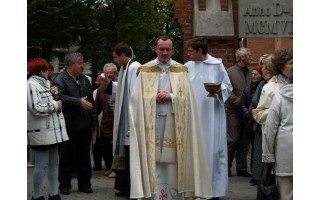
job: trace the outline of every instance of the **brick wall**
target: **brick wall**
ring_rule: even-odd
[[[248,38],[247,42],[247,46],[251,51],[253,55],[253,61],[252,65],[256,65],[258,62],[260,56],[264,54],[268,54],[273,53],[278,50],[285,48],[293,48],[293,39],[287,38]]]
[[[222,58],[222,60],[224,64],[225,67],[229,67],[233,65],[235,60],[234,53],[235,53],[234,46],[234,38],[232,37],[215,37],[211,36],[213,37],[207,37],[208,45],[208,53],[213,56],[217,58]]]
[[[193,0],[175,0],[175,7],[174,5],[175,13],[175,17],[178,23],[179,23],[180,29],[182,31],[184,42],[184,61],[185,63],[187,59],[186,50],[186,46],[185,48],[186,43],[189,39],[193,38]]]
[[[233,65],[234,61],[234,52],[238,47],[237,37],[227,36],[229,37],[222,37],[210,36],[212,37],[207,37],[209,53],[213,56],[218,58],[222,58],[223,62],[226,67]],[[178,23],[183,34],[184,42],[184,51],[185,53],[187,48],[186,46],[186,42],[194,37],[193,34],[193,0],[175,0],[175,17]],[[206,0],[198,0],[199,4],[199,10],[206,10]],[[226,9],[227,4],[225,0],[221,0],[221,8]],[[189,59],[184,52],[184,62],[187,62]],[[238,0],[232,2],[232,3],[237,5]]]
[[[207,37],[209,53],[213,56],[218,58],[222,58],[225,67],[231,67],[235,62],[235,58],[234,53],[240,46],[238,35],[238,29],[239,25],[238,18],[238,0],[232,0],[232,7],[234,26],[234,36],[228,36],[224,37],[218,36],[213,36]],[[247,46],[251,51],[253,55],[253,65],[256,65],[260,56],[266,53],[272,53],[278,49],[287,48],[293,48],[293,39],[285,38],[247,38]],[[193,0],[175,0],[175,17],[178,23],[183,34],[184,42],[184,62],[187,62],[189,59],[186,54],[186,42],[194,37],[193,32]],[[199,6],[199,10],[206,10],[206,0],[198,0]],[[228,0],[220,0],[221,6],[221,11],[228,9]]]

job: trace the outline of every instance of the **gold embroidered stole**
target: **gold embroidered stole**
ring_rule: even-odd
[[[145,136],[146,149],[147,157],[147,162],[149,174],[150,188],[152,192],[156,191],[156,168],[155,163],[156,165],[155,158],[155,136],[157,127],[156,126],[156,94],[157,94],[160,75],[160,71],[147,71],[150,72],[156,72],[154,73],[141,73],[142,91],[143,104],[144,114]],[[151,70],[157,70],[153,66]],[[140,72],[140,68],[138,68],[138,72]]]
[[[160,73],[162,70],[158,65],[147,66],[145,65],[138,68],[137,74],[143,72],[141,75],[142,87],[142,91],[144,106],[145,133],[146,141],[146,148],[148,160],[148,168],[150,176],[150,183],[151,191],[157,192],[155,166],[156,160],[156,147],[158,142],[158,133],[156,119],[157,121],[156,104],[156,97],[158,88]],[[185,159],[184,150],[184,141],[186,120],[185,115],[188,108],[186,97],[185,78],[185,74],[179,72],[187,72],[187,68],[181,65],[174,65],[176,66],[171,66],[166,69],[169,75],[172,91],[175,98],[174,113],[175,126],[174,129],[175,135],[167,135],[167,140],[164,141],[164,148],[169,147],[177,147],[178,154],[178,168],[183,170],[179,170],[179,176],[178,174],[180,184],[183,183]],[[169,115],[168,121],[171,120]]]

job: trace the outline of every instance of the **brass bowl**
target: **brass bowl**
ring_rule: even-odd
[[[212,97],[216,96],[214,95],[219,89],[220,91],[221,85],[221,83],[204,83],[204,86],[207,92],[208,90],[209,94],[207,95],[208,97]]]

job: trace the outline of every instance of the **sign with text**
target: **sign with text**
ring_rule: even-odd
[[[239,0],[239,37],[247,38],[250,37],[264,38],[273,37],[286,37],[293,38],[293,4],[292,0]]]

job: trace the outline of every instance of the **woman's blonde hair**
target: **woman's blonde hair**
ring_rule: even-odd
[[[264,60],[264,64],[262,65],[264,65],[266,70],[269,71],[269,72],[272,76],[275,75],[274,69],[272,61],[272,57],[273,55],[272,54],[268,55]]]

